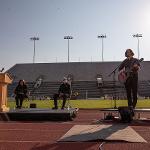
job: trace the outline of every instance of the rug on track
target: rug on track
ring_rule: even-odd
[[[147,141],[142,137],[134,130],[129,126],[128,125],[118,124],[114,124],[110,125],[75,125],[64,135],[57,141],[62,142],[77,142],[82,141],[80,142],[86,141],[103,140],[118,141],[135,142],[143,142],[147,143]]]

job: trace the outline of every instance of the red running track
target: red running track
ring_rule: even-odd
[[[76,142],[60,143],[56,141],[63,135],[73,126],[79,124],[77,125],[84,124],[92,124],[99,120],[101,120],[103,114],[98,110],[79,110],[77,117],[73,121],[61,122],[0,122],[0,150],[98,150],[100,144],[104,141],[86,142]],[[110,141],[106,141],[103,146],[103,150],[150,150],[150,120],[145,120],[147,121],[132,121],[134,122],[128,125],[132,127],[132,128],[144,138],[149,143],[131,143],[123,142],[115,141],[117,142]],[[101,121],[98,123],[117,123],[117,121]],[[147,117],[150,115],[148,114],[143,115],[142,117]]]

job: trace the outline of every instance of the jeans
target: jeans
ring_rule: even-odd
[[[54,94],[53,98],[54,100],[54,107],[57,108],[58,108],[57,101],[58,98],[62,98],[63,100],[62,108],[66,107],[65,106],[66,101],[68,96],[67,95],[69,94],[64,94],[60,96],[59,94]]]
[[[15,98],[16,102],[16,106],[17,108],[21,108],[22,106],[23,101],[24,99],[24,95],[22,94],[17,94]]]
[[[125,87],[127,95],[128,102],[128,106],[131,107],[135,108],[136,107],[137,99],[137,95],[138,81],[138,75],[136,74],[131,75],[133,76],[128,77],[125,83]]]

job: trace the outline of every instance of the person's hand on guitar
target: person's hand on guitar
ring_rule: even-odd
[[[133,72],[137,72],[139,69],[139,65],[135,64],[134,63],[132,70]]]

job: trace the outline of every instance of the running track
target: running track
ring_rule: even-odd
[[[76,118],[72,121],[62,122],[4,122],[0,121],[0,150],[98,150],[99,146],[102,142],[103,141],[87,142],[78,142],[62,143],[58,143],[57,140],[63,135],[73,126],[79,124],[77,125],[84,124],[92,124],[103,117],[99,110],[79,110],[79,111]],[[150,120],[146,120],[144,121],[132,121],[134,122],[128,125],[132,127],[132,128],[144,138],[148,143],[142,144],[144,143],[133,143],[122,142],[116,141],[117,142],[107,141],[103,145],[103,150],[150,150]],[[109,121],[107,122],[99,122],[102,123],[118,123]],[[149,114],[145,114],[141,117],[149,117]]]

